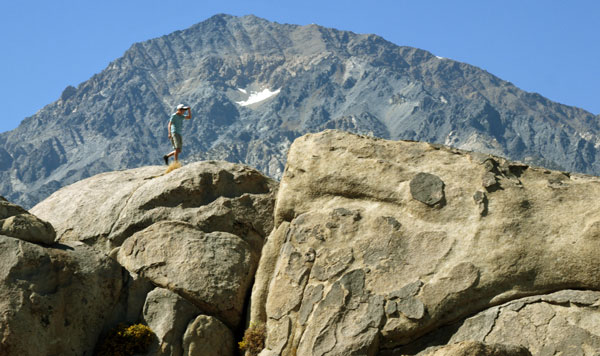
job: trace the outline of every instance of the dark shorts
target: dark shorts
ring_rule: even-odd
[[[171,142],[174,149],[181,149],[182,147],[182,140],[181,135],[180,135],[176,133],[172,133],[171,138]]]

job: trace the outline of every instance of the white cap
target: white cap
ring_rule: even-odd
[[[177,105],[176,109],[178,110],[182,109],[186,110],[190,108],[189,107],[182,104],[178,104],[180,105]]]

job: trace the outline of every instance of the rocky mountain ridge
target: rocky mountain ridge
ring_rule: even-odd
[[[25,120],[17,129],[0,134],[0,193],[12,201],[30,207],[61,187],[98,173],[159,163],[162,155],[170,150],[166,134],[166,121],[176,104],[183,102],[192,106],[195,117],[185,126],[183,155],[188,162],[203,159],[219,159],[250,164],[278,180],[282,175],[288,148],[294,139],[308,132],[338,129],[390,139],[404,139],[440,143],[464,149],[491,153],[526,162],[564,170],[600,174],[597,158],[599,118],[583,110],[552,102],[537,94],[528,93],[476,67],[436,56],[423,50],[395,45],[375,35],[358,34],[313,25],[301,26],[275,23],[252,16],[239,17],[217,15],[188,29],[136,44],[101,72],[76,87],[67,87],[59,99]]]

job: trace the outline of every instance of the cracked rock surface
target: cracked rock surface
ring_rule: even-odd
[[[447,344],[475,341],[484,344],[503,344],[520,345],[527,348],[532,354],[542,356],[569,355],[596,356],[600,347],[600,292],[594,291],[562,290],[554,293],[520,298],[485,310],[472,316],[442,328],[412,343],[380,355],[414,355],[425,356],[440,348],[440,340],[447,340]]]
[[[531,353],[524,347],[520,346],[497,344],[485,344],[480,342],[470,341],[465,341],[438,348],[432,352],[428,352],[425,356],[531,356]]]
[[[253,287],[251,321],[267,323],[267,352],[279,355],[403,355],[398,350],[410,348],[411,356],[425,351],[429,346],[419,342],[457,321],[482,313],[492,313],[492,308],[527,297],[536,298],[557,291],[577,289],[583,292],[600,289],[600,277],[597,253],[600,247],[600,212],[596,200],[583,198],[600,196],[600,178],[570,174],[531,167],[499,158],[425,143],[389,141],[334,131],[326,131],[300,137],[292,144],[279,190],[275,210],[275,226],[264,247]],[[490,350],[497,344],[516,355],[529,350],[534,355],[556,355],[570,343],[565,339],[583,340],[567,325],[594,325],[576,308],[572,308],[570,316],[556,317],[561,306],[548,304],[537,312],[531,311],[538,319],[515,326],[501,318],[514,312],[507,309],[495,317],[493,328],[473,327],[480,337],[436,338],[436,347],[471,340]],[[524,344],[511,340],[513,334],[536,339],[538,343]],[[592,349],[599,331],[590,326],[588,338]],[[538,347],[551,341],[557,346],[551,350]],[[523,306],[523,311],[534,308],[532,304]],[[537,335],[530,331],[537,322]],[[525,344],[525,349],[512,347]]]
[[[593,291],[583,291],[565,290],[548,295],[530,297],[516,300],[483,312],[495,318],[486,322],[484,317],[478,318],[479,314],[466,320],[450,340],[455,341],[478,339],[487,342],[509,342],[513,344],[524,345],[535,355],[545,356],[560,355],[580,355],[593,356],[598,354],[600,347],[600,293]],[[480,327],[486,334],[472,335],[469,331]]]

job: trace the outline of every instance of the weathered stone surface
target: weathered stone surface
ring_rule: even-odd
[[[290,317],[286,316],[276,320],[272,320],[270,323],[270,332],[268,333],[265,345],[271,350],[277,354],[280,354],[289,342],[289,338],[291,329],[291,322]]]
[[[158,221],[175,220],[188,222],[207,232],[217,231],[230,232],[249,242],[258,258],[264,237],[273,229],[272,214],[274,195],[277,183],[253,169],[246,166],[224,162],[206,161],[192,163],[163,176],[164,167],[154,166],[101,174],[78,182],[61,189],[31,209],[32,213],[52,223],[60,241],[79,240],[109,253],[113,248],[120,246],[126,238]]]
[[[410,181],[410,191],[413,198],[432,207],[437,204],[443,205],[445,197],[444,190],[444,182],[438,177],[432,174],[420,172]]]
[[[62,189],[31,210],[56,223],[59,242],[79,241],[99,249],[118,261],[131,272],[126,290],[111,318],[113,323],[121,321],[135,322],[138,318],[151,283],[177,293],[204,313],[214,315],[233,328],[237,327],[241,319],[247,293],[254,274],[265,238],[273,226],[272,214],[277,183],[250,167],[225,162],[208,161],[193,163],[164,175],[164,167],[147,167],[98,175]]]
[[[519,299],[488,310],[465,320],[451,338],[451,343],[466,340],[483,341],[487,343],[508,343],[522,345],[528,348],[534,356],[565,355],[595,356],[600,348],[600,292],[565,290],[548,295],[543,295]]]
[[[393,142],[334,131],[326,131],[298,138],[289,151],[287,167],[280,185],[275,211],[275,228],[265,247],[253,291],[251,316],[254,322],[267,322],[267,333],[274,333],[284,318],[290,319],[288,338],[280,354],[347,354],[382,355],[419,340],[439,328],[514,299],[567,289],[598,290],[600,286],[597,252],[600,248],[600,209],[594,198],[582,201],[581,197],[600,197],[600,178],[549,171],[506,161],[501,158],[474,154],[454,149],[414,142]],[[446,206],[437,210],[413,198],[410,183],[420,172],[428,172],[442,180]],[[487,173],[493,174],[497,186],[487,190],[480,178]],[[497,341],[487,338],[483,341],[514,344],[499,337]],[[314,261],[304,256],[314,251]],[[485,214],[480,205],[487,199]],[[560,188],[548,182],[560,181]],[[415,348],[413,355],[424,350]],[[346,325],[351,315],[353,322]]]
[[[483,174],[482,181],[482,186],[488,191],[493,191],[497,189],[498,188],[497,184],[498,182],[496,176],[493,172],[486,172]]]
[[[50,245],[54,243],[56,236],[55,230],[51,224],[31,214],[21,207],[15,204],[10,203],[4,198],[0,196],[0,235],[9,236],[30,242]]]
[[[270,288],[270,283],[276,267],[281,247],[281,242],[285,240],[285,235],[288,233],[289,223],[283,222],[275,229],[271,233],[266,241],[261,254],[260,263],[256,271],[254,285],[252,289],[250,301],[250,319],[265,322],[267,320],[265,307]]]
[[[478,190],[474,193],[473,198],[478,208],[479,212],[480,215],[483,216],[487,215],[488,202],[487,195],[483,192]]]
[[[294,247],[291,243],[286,243],[281,250],[279,260],[281,263],[277,265],[274,278],[271,283],[269,294],[274,298],[279,298],[276,296],[281,295],[280,303],[275,303],[267,304],[267,313],[274,319],[278,319],[299,307],[301,302],[304,289],[308,280],[309,268],[303,258],[301,252]]]
[[[531,353],[525,348],[521,346],[494,344],[490,344],[490,345],[478,342],[470,341],[465,341],[440,348],[432,352],[428,352],[422,356],[531,356]]]
[[[302,304],[299,311],[299,320],[298,320],[301,325],[304,325],[308,319],[314,308],[315,304],[321,301],[323,297],[323,290],[324,288],[322,284],[314,286],[314,285],[309,286],[305,289]]]
[[[351,248],[343,248],[332,250],[323,249],[320,253],[321,254],[312,269],[312,277],[320,281],[325,281],[337,275],[349,267],[353,259],[353,253]]]
[[[183,337],[183,356],[234,356],[234,336],[227,326],[217,319],[213,317],[205,315],[198,315],[188,326]]]
[[[118,264],[104,255],[80,243],[57,245],[47,248],[0,234],[0,356],[23,355],[88,355],[94,347],[103,330],[110,321],[111,312],[116,306],[123,291],[124,278],[126,274]]]
[[[167,356],[183,356],[183,346],[182,339],[189,325],[200,312],[198,308],[175,293],[163,288],[156,288],[148,294],[143,310],[143,320],[152,330],[157,338],[157,342],[149,353],[154,355]]]
[[[390,298],[394,298],[405,299],[417,295],[423,285],[423,282],[419,280],[408,284],[404,286],[400,289],[396,291],[394,291],[388,294],[389,299]]]
[[[252,256],[249,244],[236,236],[225,232],[217,232],[205,233],[195,226],[183,222],[168,221],[157,223],[135,234],[125,241],[117,256],[118,261],[128,270],[147,278],[157,285],[175,292],[179,294],[198,307],[203,312],[218,316],[231,326],[235,326],[239,323],[244,303],[244,298],[249,288],[257,263]]]
[[[354,270],[344,275],[334,283],[324,299],[318,303],[311,319],[304,329],[298,346],[297,353],[303,355],[346,355],[354,353],[368,355],[373,355],[377,349],[378,335],[378,329],[383,318],[383,298],[372,295],[364,289],[365,272],[361,270]],[[273,324],[270,319],[268,325],[268,334],[274,328]],[[273,349],[268,343],[267,348]]]
[[[398,310],[398,306],[396,302],[392,300],[388,300],[385,305],[385,314],[389,316],[395,314]]]
[[[275,352],[271,350],[265,348],[260,352],[258,356],[277,356],[279,355]]]
[[[397,309],[408,318],[417,320],[423,318],[425,313],[425,309],[424,305],[421,301],[416,298],[410,297],[397,302]]]

